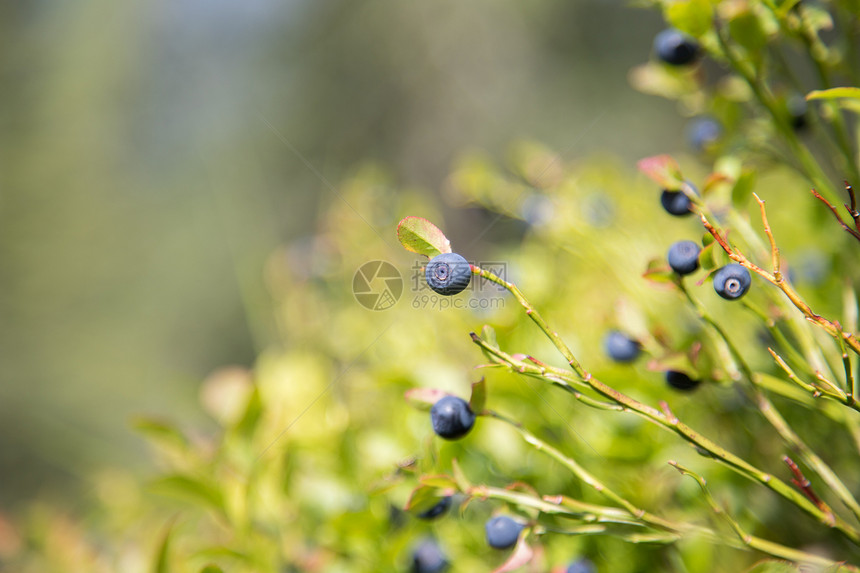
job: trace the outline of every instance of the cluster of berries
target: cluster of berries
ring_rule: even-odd
[[[434,432],[440,437],[446,440],[458,440],[467,435],[474,427],[476,416],[466,401],[461,398],[449,395],[441,398],[431,407],[431,421]],[[489,519],[484,526],[487,544],[494,549],[509,549],[516,544],[525,526],[522,522],[507,515],[497,515]],[[449,564],[443,552],[435,541],[429,539],[421,542],[413,551],[413,573],[439,573],[447,569]],[[422,519],[435,519],[444,514],[451,506],[451,496],[442,498],[433,506],[416,516]],[[587,559],[581,559],[571,564],[567,569],[567,573],[594,573],[593,565]]]

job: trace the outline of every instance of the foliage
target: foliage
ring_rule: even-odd
[[[858,218],[852,189],[833,181],[860,182],[857,158],[857,89],[856,40],[857,4],[679,1],[659,5],[667,22],[701,42],[707,60],[679,70],[653,60],[630,73],[635,88],[677,100],[682,114],[712,116],[726,129],[696,156],[655,155],[640,162],[640,174],[608,157],[570,161],[536,142],[518,142],[504,166],[476,153],[461,157],[444,190],[450,202],[517,223],[521,235],[482,254],[454,248],[473,262],[473,288],[455,303],[428,293],[415,257],[392,246],[395,232],[407,250],[429,258],[453,247],[434,221],[443,219],[424,194],[398,190],[381,170],[366,166],[338,188],[342,200],[324,212],[313,240],[273,254],[265,270],[285,345],[262,353],[252,369],[224,368],[203,381],[199,399],[215,423],[206,429],[142,417],[135,425],[156,450],[162,471],[143,485],[119,469],[101,474],[91,514],[80,523],[41,506],[16,525],[0,522],[0,562],[18,571],[408,571],[412,549],[428,537],[436,538],[456,571],[561,570],[585,555],[602,571],[736,571],[857,570],[860,508],[854,493],[860,485],[860,422],[856,400]],[[374,312],[355,303],[351,279],[340,272],[384,257],[411,271],[404,300],[390,310]],[[433,437],[426,409],[446,393],[466,398],[479,419],[471,434],[448,443]],[[709,284],[712,273],[732,260],[753,272],[753,288],[739,301],[718,298]],[[483,538],[483,523],[502,513],[528,525],[511,551],[491,550]],[[679,238],[701,241],[700,271],[682,280],[668,268],[664,252]],[[606,358],[600,342],[608,330],[622,330],[640,343],[646,355],[630,366]],[[693,205],[691,217],[671,217],[659,208],[662,189],[686,193]],[[680,393],[664,384],[663,373],[672,370],[702,382],[694,392]],[[418,517],[452,495],[456,507],[431,522]],[[799,115],[793,97],[806,93],[811,106]],[[800,57],[808,58],[809,74],[794,72]],[[503,272],[477,262],[504,261]],[[834,207],[847,200],[847,219]]]

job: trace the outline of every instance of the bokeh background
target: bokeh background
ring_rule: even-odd
[[[648,59],[652,36],[663,26],[657,12],[634,9],[619,0],[535,1],[495,0],[418,2],[327,0],[156,0],[134,3],[94,0],[74,2],[0,2],[0,444],[0,507],[13,511],[36,497],[57,492],[66,495],[88,485],[85,476],[97,467],[122,466],[146,473],[150,463],[143,443],[128,424],[133,414],[149,413],[207,426],[197,398],[201,380],[216,368],[233,364],[250,366],[260,351],[284,344],[263,270],[276,253],[301,251],[324,207],[344,201],[343,181],[371,164],[383,167],[397,187],[425,193],[429,204],[439,200],[450,238],[479,252],[516,234],[517,227],[477,210],[447,205],[441,193],[456,158],[471,149],[504,158],[512,141],[524,138],[547,142],[567,161],[605,151],[632,165],[640,157],[683,147],[683,123],[672,102],[639,94],[628,86],[628,69]],[[379,225],[378,258],[395,258],[394,223],[403,213],[390,212],[390,226]],[[343,267],[332,271],[347,286],[356,269]]]

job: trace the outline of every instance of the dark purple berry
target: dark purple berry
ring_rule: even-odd
[[[671,370],[665,372],[666,381],[669,386],[677,390],[686,391],[692,391],[700,384],[700,380],[692,379],[686,374],[682,372]]]
[[[714,275],[713,284],[714,288],[718,295],[727,300],[735,300],[744,296],[749,289],[751,284],[751,276],[748,270],[738,263],[730,263],[717,271]]]
[[[448,562],[444,554],[441,549],[435,541],[431,539],[426,539],[419,543],[413,551],[412,560],[412,573],[440,573],[448,568]]]
[[[523,526],[519,523],[510,517],[502,515],[494,517],[487,521],[485,525],[487,543],[492,547],[498,549],[506,549],[515,545]]]
[[[701,250],[698,244],[692,241],[685,240],[676,242],[670,246],[667,256],[668,262],[673,271],[682,276],[692,273],[698,269],[699,265],[698,257]]]
[[[431,421],[435,433],[446,440],[455,440],[463,437],[472,429],[476,417],[465,400],[454,396],[445,396],[436,402],[431,409]]]
[[[585,558],[581,558],[571,563],[565,571],[565,573],[596,573],[596,569],[591,561]]]
[[[450,506],[451,502],[451,496],[444,496],[435,505],[421,513],[417,514],[417,517],[421,519],[430,520],[435,518],[445,513]]]
[[[448,296],[460,293],[468,287],[472,275],[470,263],[458,253],[443,253],[435,257],[428,262],[425,269],[425,277],[430,288],[439,294]]]
[[[713,118],[705,116],[692,119],[688,124],[686,130],[687,140],[689,144],[695,151],[700,152],[705,151],[721,137],[723,130],[719,122]]]
[[[669,214],[676,216],[685,216],[692,214],[692,202],[684,192],[679,190],[667,190],[662,191],[660,200],[663,207]],[[687,181],[686,184],[693,194],[698,194],[696,187]]]
[[[700,46],[694,39],[674,28],[669,28],[658,33],[654,40],[654,51],[657,58],[666,63],[675,66],[681,66],[693,63],[700,56]]]
[[[607,354],[612,360],[621,363],[629,363],[635,360],[641,352],[641,346],[639,342],[616,330],[612,330],[607,333],[604,339],[604,347]]]

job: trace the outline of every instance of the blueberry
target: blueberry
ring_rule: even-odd
[[[412,573],[439,573],[447,569],[448,562],[444,554],[436,542],[431,539],[426,539],[419,543],[413,551],[412,562]]]
[[[794,129],[799,131],[804,129],[807,125],[807,111],[808,107],[805,97],[799,94],[795,94],[786,99],[786,105],[791,125]]]
[[[686,391],[692,391],[700,384],[699,380],[692,379],[686,374],[682,372],[671,370],[665,372],[666,381],[669,386],[677,390]]]
[[[443,253],[435,257],[428,262],[425,269],[425,277],[430,288],[439,294],[448,296],[460,293],[469,286],[472,274],[469,262],[459,254],[453,253]]]
[[[668,64],[676,66],[683,66],[694,62],[700,56],[700,46],[694,39],[674,28],[668,28],[657,34],[653,42],[654,51],[658,59]]]
[[[436,402],[431,409],[431,420],[435,433],[446,440],[455,440],[467,435],[475,423],[475,416],[466,401],[458,397],[452,396],[445,396]]]
[[[502,515],[491,518],[485,523],[486,537],[487,541],[490,546],[497,549],[506,549],[515,545],[523,526],[510,517]]]
[[[634,361],[639,355],[641,351],[641,346],[639,342],[630,338],[621,332],[616,330],[612,330],[607,333],[604,339],[604,347],[607,354],[612,360],[621,363],[628,363]]]
[[[450,507],[451,501],[451,496],[445,496],[438,501],[435,505],[421,513],[417,514],[417,517],[421,519],[430,520],[442,515]]]
[[[581,558],[571,563],[565,571],[565,573],[596,573],[596,569],[591,561],[585,558]]]
[[[695,151],[700,152],[705,151],[721,137],[722,133],[722,127],[718,121],[711,117],[703,116],[692,119],[688,124],[686,130],[686,136],[689,144]]]
[[[668,213],[675,216],[685,216],[691,214],[692,202],[684,192],[676,190],[663,190],[660,198],[661,204]],[[698,194],[698,190],[689,182],[685,183],[691,189],[693,193]]]
[[[692,273],[697,270],[699,266],[698,257],[701,250],[697,243],[687,240],[676,242],[670,246],[667,257],[669,265],[677,274],[682,276]]]
[[[718,295],[727,300],[734,300],[740,298],[749,290],[751,283],[751,276],[748,270],[741,265],[736,263],[731,263],[717,270],[714,276],[713,283],[714,288]]]

